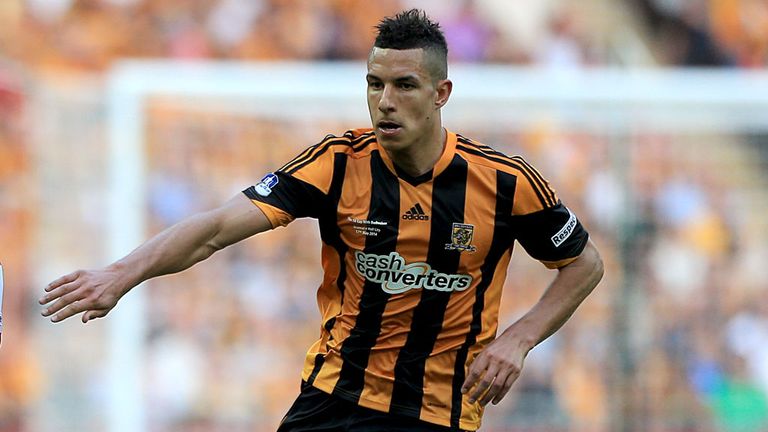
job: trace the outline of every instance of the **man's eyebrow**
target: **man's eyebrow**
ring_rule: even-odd
[[[419,81],[419,79],[418,75],[412,74],[408,74],[406,75],[394,78],[394,81],[398,82],[407,81]],[[370,73],[369,73],[367,74],[366,75],[366,79],[371,80],[369,79],[382,80],[382,79],[375,75]]]
[[[409,74],[404,76],[398,77],[394,80],[396,81],[419,81],[419,77],[417,75],[413,74]]]

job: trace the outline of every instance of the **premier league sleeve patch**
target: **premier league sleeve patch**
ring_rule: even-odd
[[[327,209],[327,196],[314,186],[281,171],[266,174],[257,184],[242,191],[249,199],[261,202],[277,208],[296,218],[309,217],[318,218],[322,209]]]
[[[277,176],[273,173],[269,173],[263,177],[258,184],[255,185],[255,192],[264,197],[268,196],[272,193],[272,189],[277,185],[279,181]]]

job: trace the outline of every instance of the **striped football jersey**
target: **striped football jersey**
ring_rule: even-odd
[[[263,211],[275,228],[302,216],[319,220],[324,276],[317,295],[322,318],[321,335],[308,351],[302,378],[316,388],[366,407],[467,430],[478,429],[483,409],[459,392],[472,359],[496,337],[501,294],[515,239],[533,257],[552,269],[571,263],[585,247],[588,235],[574,214],[565,207],[540,173],[520,157],[511,157],[449,131],[443,153],[431,171],[414,178],[396,167],[368,128],[327,137],[243,192]]]

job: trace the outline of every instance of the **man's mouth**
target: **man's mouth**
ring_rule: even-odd
[[[386,135],[392,135],[397,133],[402,127],[398,122],[388,121],[383,121],[377,122],[377,126],[382,133]]]

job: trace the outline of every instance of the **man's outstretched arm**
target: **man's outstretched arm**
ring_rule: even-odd
[[[43,316],[52,316],[51,320],[56,323],[84,311],[82,321],[103,317],[116,305],[119,299],[135,286],[153,277],[180,272],[209,257],[215,252],[227,246],[273,227],[265,215],[244,194],[239,194],[218,208],[188,217],[153,237],[126,256],[102,269],[89,271],[79,270],[59,278],[49,284],[39,302],[44,305],[53,302],[41,311]]]
[[[509,327],[479,354],[470,367],[461,392],[469,394],[470,402],[478,400],[484,406],[491,400],[495,405],[505,396],[520,374],[525,358],[530,350],[558,330],[568,319],[601,279],[603,275],[603,263],[591,240],[576,260],[558,270],[558,274],[537,303],[521,318]]]

